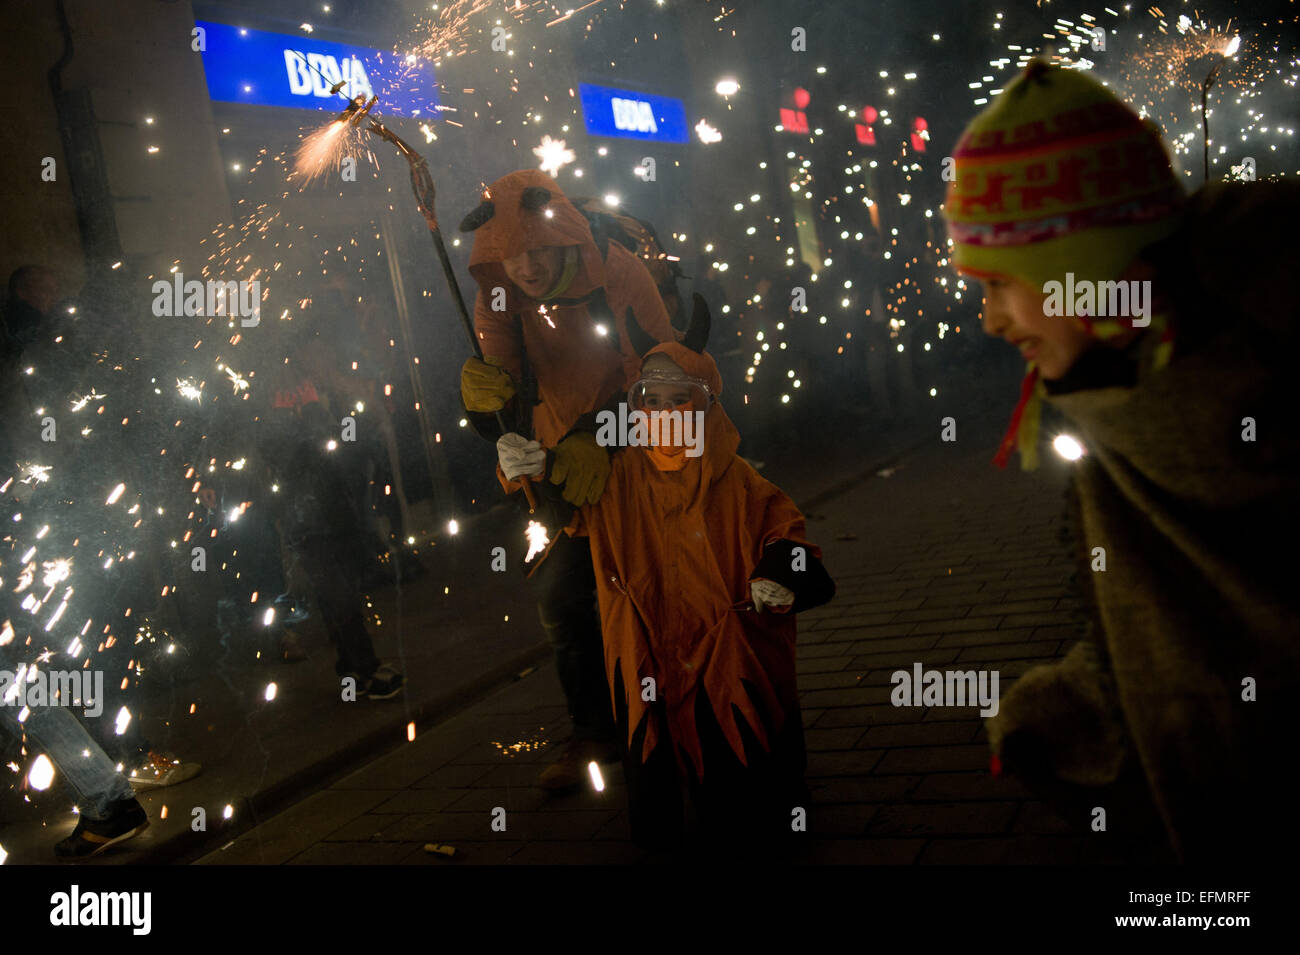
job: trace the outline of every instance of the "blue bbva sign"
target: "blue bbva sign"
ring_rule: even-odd
[[[683,143],[690,141],[684,104],[678,99],[589,84],[580,84],[580,93],[587,133],[591,135]]]
[[[388,114],[437,118],[437,86],[430,62],[378,50],[197,20],[195,25],[205,30],[203,62],[211,99],[225,102],[338,111],[347,105],[343,97],[379,95],[378,111]],[[331,94],[331,88],[342,80],[340,94]]]

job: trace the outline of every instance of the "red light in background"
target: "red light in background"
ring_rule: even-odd
[[[911,136],[911,143],[914,151],[922,153],[926,151],[926,142],[928,139],[928,123],[924,118],[919,116],[914,118]]]
[[[785,131],[797,133],[808,133],[809,129],[806,114],[797,110],[782,108],[780,112],[781,124]]]
[[[873,146],[877,145],[873,125],[878,120],[878,112],[875,107],[868,105],[862,109],[861,115],[865,124],[854,124],[858,142],[863,145]]]

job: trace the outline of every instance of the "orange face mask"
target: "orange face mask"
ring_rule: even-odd
[[[665,411],[650,412],[650,426],[653,434],[657,434],[661,443],[648,445],[645,449],[648,453],[653,464],[661,471],[679,471],[685,468],[691,459],[685,455],[684,428],[674,428],[666,416],[671,412]],[[696,404],[692,401],[674,409],[684,415],[693,413]],[[666,443],[665,439],[676,439],[676,443]]]

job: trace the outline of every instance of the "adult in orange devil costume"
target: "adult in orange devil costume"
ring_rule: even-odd
[[[621,733],[629,748],[625,762],[633,836],[640,844],[662,846],[679,840],[684,819],[677,778],[684,777],[709,834],[754,845],[791,832],[792,809],[807,806],[803,777],[805,757],[795,675],[795,613],[827,602],[835,587],[820,562],[820,550],[806,540],[803,517],[790,499],[735,454],[740,436],[719,402],[721,379],[713,359],[702,351],[709,313],[698,295],[692,324],[683,343],[638,342],[648,350],[639,378],[628,394],[628,416],[645,413],[651,446],[629,447],[614,456],[608,489],[599,502],[581,508],[567,531],[589,534],[600,601],[606,665]],[[690,442],[691,428],[668,428],[673,413],[697,414],[703,440]],[[617,429],[608,418],[597,437],[610,444]]]
[[[638,257],[614,241],[598,248],[588,222],[552,178],[537,170],[520,170],[495,181],[460,227],[475,234],[469,269],[478,283],[474,324],[485,359],[469,358],[462,371],[462,395],[469,417],[479,434],[496,439],[500,436],[492,414],[499,411],[515,421],[515,433],[501,438],[516,442],[519,454],[554,455],[549,481],[562,487],[563,499],[575,506],[599,500],[610,474],[610,451],[596,443],[594,417],[603,406],[624,396],[639,369],[640,355],[628,339],[629,324],[658,342],[674,338],[664,304],[649,273]],[[555,762],[544,770],[538,784],[557,791],[579,784],[589,760],[616,761],[619,753],[604,672],[591,557],[585,537],[558,540],[545,563],[530,576],[544,627],[556,653],[557,669],[574,724],[574,738]]]

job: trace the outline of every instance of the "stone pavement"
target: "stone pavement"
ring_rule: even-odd
[[[1068,464],[1049,459],[1036,474],[996,470],[988,462],[999,435],[991,422],[970,424],[955,443],[932,442],[902,455],[881,473],[830,499],[807,506],[810,536],[821,545],[839,592],[832,604],[801,616],[798,669],[809,755],[807,778],[812,794],[805,861],[816,863],[1057,863],[1141,861],[1115,836],[1090,831],[1087,818],[1060,819],[1015,782],[991,777],[986,736],[977,708],[893,707],[890,674],[911,667],[998,670],[1002,694],[1029,667],[1061,656],[1081,631],[1082,617],[1067,549],[1059,537]],[[567,733],[565,709],[553,666],[549,663],[243,835],[201,861],[211,864],[329,864],[622,863],[648,860],[629,840],[621,768],[606,767],[606,791],[551,797],[531,783]],[[425,842],[449,843],[459,850],[454,860],[424,852]],[[506,832],[491,831],[492,808],[506,809]]]

